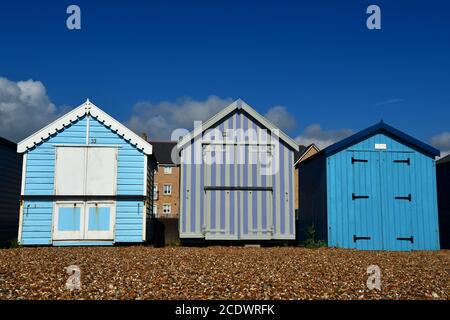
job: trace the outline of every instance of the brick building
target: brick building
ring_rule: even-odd
[[[172,159],[172,152],[176,146],[177,142],[167,141],[150,141],[154,149],[154,153],[158,163],[158,169],[155,174],[153,211],[156,218],[178,218],[179,214],[179,182],[180,176],[179,165],[174,163]]]

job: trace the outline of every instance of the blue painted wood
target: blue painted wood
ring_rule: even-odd
[[[110,230],[110,208],[106,207],[98,208],[90,207],[88,212],[89,216],[88,222],[89,220],[88,229],[90,231],[106,231]]]
[[[80,225],[81,209],[80,207],[76,207],[70,208],[62,207],[58,209],[58,230],[61,231],[79,231],[81,226]]]

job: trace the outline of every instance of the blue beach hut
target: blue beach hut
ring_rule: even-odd
[[[308,226],[314,225],[318,239],[326,241],[330,247],[353,248],[371,250],[439,250],[439,235],[437,201],[435,157],[441,154],[438,150],[382,122],[381,122],[335,144],[328,147],[300,164],[302,174],[299,178],[299,220],[300,240],[304,239],[304,231]]]
[[[21,245],[109,245],[116,243],[139,243],[147,240],[147,226],[150,222],[152,206],[151,202],[152,196],[153,172],[156,166],[152,153],[152,146],[145,140],[118,122],[88,100],[86,102],[19,143],[16,150],[23,155],[23,162],[20,215],[18,239]]]

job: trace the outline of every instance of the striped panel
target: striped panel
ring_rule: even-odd
[[[218,161],[211,164],[192,165],[183,161],[181,168],[182,197],[180,215],[180,234],[181,238],[198,237],[204,237],[203,226],[207,232],[207,239],[295,239],[293,192],[293,151],[282,143],[278,150],[272,150],[283,160],[283,164],[275,163],[280,168],[274,176],[262,174],[266,166],[254,157],[261,151],[261,147],[240,144],[235,146],[225,148],[221,146],[211,145],[205,147],[199,146],[207,156],[218,157]],[[248,115],[239,111],[229,115],[215,126],[222,132],[231,129],[235,130],[240,129],[242,134],[248,129],[252,129],[255,138],[250,137],[251,142],[257,138],[265,145],[264,132],[263,127]],[[236,190],[204,190],[204,186],[237,187],[273,187],[274,191]],[[182,151],[182,157],[192,157],[193,152],[192,143]],[[212,129],[203,134],[204,140],[208,141],[212,140]],[[234,164],[224,164],[227,157],[234,158]],[[244,142],[246,137],[242,135],[237,142]],[[223,153],[214,151],[218,147],[223,148]],[[274,228],[278,220],[278,230]]]

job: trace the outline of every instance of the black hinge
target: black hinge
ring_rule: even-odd
[[[405,159],[407,160],[394,160],[394,163],[407,163],[408,167],[410,164],[410,158]]]
[[[412,200],[411,194],[408,194],[408,196],[396,196],[395,199],[402,200],[407,200],[411,202]]]
[[[370,237],[359,237],[355,235],[353,235],[353,242],[356,242],[358,240],[369,240],[372,238]]]
[[[414,240],[412,235],[411,237],[407,238],[398,237],[397,240],[404,241],[411,241],[409,242],[414,243]]]
[[[368,196],[363,196],[355,195],[355,193],[352,193],[352,200],[359,199],[367,199],[370,197]]]
[[[368,160],[364,159],[355,159],[353,156],[351,159],[351,163],[354,164],[356,162],[366,162],[367,164]]]

